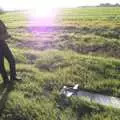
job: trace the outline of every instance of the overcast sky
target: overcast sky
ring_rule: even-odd
[[[101,3],[110,3],[114,4],[116,3],[120,3],[120,0],[0,0],[0,7],[1,7],[6,10],[10,10],[21,9],[26,9],[33,8],[33,9],[37,7],[45,7],[50,8],[65,7],[72,7],[92,5],[97,5]]]

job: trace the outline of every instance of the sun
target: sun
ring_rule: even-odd
[[[29,25],[36,26],[48,26],[55,25],[56,16],[57,14],[57,10],[56,10],[52,8],[40,7],[42,8],[36,8],[29,11]]]
[[[30,5],[32,9],[30,11],[29,9],[31,16],[35,17],[44,18],[56,17],[54,16],[57,14],[57,10],[55,9],[56,5],[55,0],[47,1],[49,0],[42,0],[44,1],[38,0],[34,0],[34,3],[33,0],[31,0],[31,4],[30,2],[31,5]]]
[[[39,18],[52,18],[56,16],[57,12],[58,11],[54,9],[49,7],[37,7],[39,8],[35,8],[29,11],[29,12],[32,17]]]
[[[47,2],[49,0],[44,0],[42,3],[41,0],[38,2],[33,4],[35,5],[31,7],[33,8],[29,10],[29,25],[40,26],[50,26],[55,24],[56,15],[58,14],[58,9],[55,8],[53,3]]]

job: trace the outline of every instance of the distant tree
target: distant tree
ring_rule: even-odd
[[[103,7],[120,7],[120,4],[118,3],[114,4],[106,3],[102,3],[98,6]]]
[[[120,4],[118,3],[117,3],[113,6],[120,7]]]
[[[112,5],[109,3],[101,3],[100,6],[104,7],[108,7]]]

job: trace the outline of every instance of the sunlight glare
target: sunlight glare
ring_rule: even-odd
[[[54,9],[55,5],[54,7],[55,0],[47,1],[49,0],[45,0],[43,1],[39,0],[35,2],[33,2],[35,3],[31,2],[32,10],[30,11],[31,13],[30,12],[31,16],[42,18],[45,18],[48,17],[46,18],[50,17],[54,17],[56,14],[55,7]],[[33,7],[32,5],[33,3]]]
[[[55,17],[56,13],[54,10],[55,9],[50,8],[42,7],[41,8],[37,8],[30,10],[30,13],[32,17],[41,18],[48,18]]]
[[[29,10],[29,18],[30,20],[28,21],[32,22],[32,25],[34,20],[34,25],[38,26],[41,25],[48,26],[49,25],[53,25],[54,23],[55,17],[56,19],[57,12],[58,12],[56,8],[54,8],[53,3],[48,2],[45,0],[42,2],[40,1],[42,0],[38,1],[37,1],[32,8],[32,9]]]

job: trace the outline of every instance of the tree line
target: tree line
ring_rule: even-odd
[[[106,3],[102,3],[98,6],[101,7],[120,7],[120,4],[118,3],[114,4]]]

